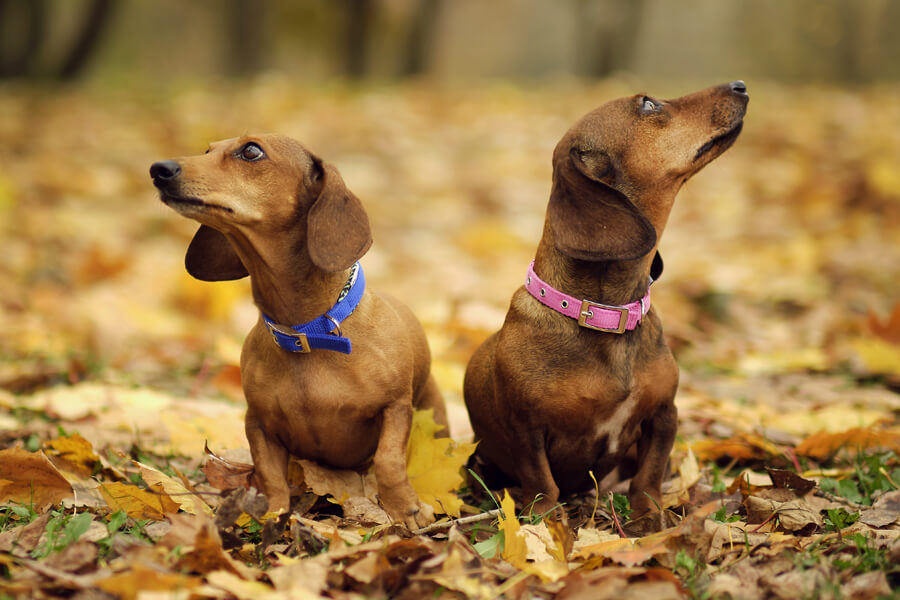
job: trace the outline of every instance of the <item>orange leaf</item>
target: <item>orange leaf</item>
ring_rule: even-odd
[[[820,432],[812,435],[803,440],[795,449],[797,454],[818,459],[825,459],[843,448],[853,452],[859,449],[867,450],[875,448],[889,449],[900,453],[900,432],[891,430],[883,430],[877,431],[870,428],[853,428],[841,433],[834,433]]]
[[[869,312],[867,320],[867,325],[869,329],[875,336],[879,337],[888,342],[896,345],[900,345],[900,301],[895,306],[890,316],[884,322],[880,321],[874,313]]]
[[[32,453],[20,448],[13,448],[0,451],[0,504],[12,501],[31,506],[39,512],[48,506],[56,504],[73,493],[72,487],[65,478],[42,452]]]

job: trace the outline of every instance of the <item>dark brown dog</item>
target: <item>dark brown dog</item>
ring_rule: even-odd
[[[660,319],[651,308],[636,328],[619,333],[593,330],[543,304],[539,287],[533,296],[524,286],[514,293],[503,328],[484,342],[472,357],[465,376],[464,396],[478,444],[477,453],[490,472],[494,466],[521,486],[524,503],[540,495],[534,511],[546,512],[565,494],[591,488],[590,470],[598,480],[620,465],[627,451],[636,444],[637,468],[628,492],[635,517],[649,511],[661,498],[661,484],[678,425],[674,400],[679,370],[663,337]],[[581,320],[591,318],[599,304],[617,306],[634,303],[640,316],[653,264],[660,272],[662,264],[655,251],[675,197],[684,182],[731,146],[740,133],[748,99],[745,84],[738,80],[673,100],[657,100],[640,95],[614,100],[589,113],[564,135],[553,153],[553,182],[543,234],[536,253],[534,271],[550,297],[550,287],[578,299]],[[622,330],[624,321],[608,327]]]
[[[432,509],[420,503],[406,475],[406,452],[413,408],[433,408],[436,421],[447,427],[444,403],[430,372],[430,354],[422,328],[408,308],[394,298],[365,291],[352,313],[334,329],[335,335],[352,341],[351,353],[306,347],[314,336],[298,336],[289,326],[309,323],[333,307],[351,277],[352,267],[371,245],[368,217],[359,200],[345,186],[337,170],[288,137],[264,135],[214,142],[205,155],[155,163],[149,171],[164,203],[202,224],[188,248],[185,265],[193,277],[211,282],[250,276],[254,302],[275,324],[267,326],[262,316],[246,338],[241,355],[242,384],[248,404],[245,425],[258,480],[272,511],[289,509],[288,464],[289,454],[339,468],[356,468],[373,459],[379,498],[388,515],[414,529],[434,521]],[[275,341],[278,337],[290,347],[295,341],[298,352],[286,350]],[[330,344],[329,326],[321,337]]]

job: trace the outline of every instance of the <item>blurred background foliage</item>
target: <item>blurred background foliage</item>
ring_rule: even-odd
[[[787,391],[773,391],[772,377],[824,375],[838,388],[850,380],[855,406],[866,405],[858,384],[900,388],[900,85],[899,2],[888,0],[556,0],[365,0],[301,1],[165,0],[0,0],[0,388],[16,394],[83,379],[110,379],[177,390],[179,394],[240,396],[237,366],[241,340],[257,317],[246,281],[206,285],[188,278],[181,263],[195,225],[160,204],[146,170],[155,160],[205,151],[209,142],[253,131],[276,131],[298,138],[338,168],[369,211],[377,243],[363,261],[372,285],[405,298],[424,322],[432,345],[435,372],[454,409],[456,434],[468,428],[459,395],[465,363],[476,345],[501,324],[511,292],[520,284],[541,232],[551,177],[550,154],[558,139],[577,118],[608,99],[641,91],[667,98],[738,78],[747,80],[751,98],[744,134],[733,149],[689,183],[679,197],[661,245],[667,269],[653,296],[683,370],[680,401],[687,420],[691,398],[738,401],[753,400],[779,417]],[[800,415],[824,397],[791,379]],[[845,415],[824,426],[846,427]]]
[[[423,74],[441,79],[604,77],[624,71],[642,78],[680,80],[740,76],[775,80],[857,83],[897,79],[900,74],[900,39],[893,33],[900,19],[900,3],[890,0],[678,0],[491,0],[253,0],[139,1],[131,0],[1,0],[0,5],[0,76],[66,80],[86,76],[106,82],[251,75],[277,69],[305,82],[321,82],[334,77],[392,79]]]

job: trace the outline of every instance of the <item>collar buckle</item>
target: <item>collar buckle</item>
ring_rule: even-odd
[[[267,320],[263,320],[269,332],[272,336],[277,345],[281,345],[278,334],[291,338],[295,346],[300,348],[294,352],[305,353],[311,353],[311,347],[308,340],[307,334],[302,332],[298,332],[292,329],[275,323],[271,323]]]
[[[626,325],[629,312],[628,307],[606,305],[589,301],[583,299],[577,322],[579,326],[598,331],[610,333],[621,334],[626,331]],[[587,323],[587,319],[594,317],[593,308],[601,309],[609,311],[614,311],[619,313],[619,322],[617,327],[613,328],[608,328],[600,327]]]

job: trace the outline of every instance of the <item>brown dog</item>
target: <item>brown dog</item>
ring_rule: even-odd
[[[540,495],[534,511],[545,512],[556,504],[560,495],[591,488],[590,470],[598,480],[620,465],[627,451],[636,444],[638,465],[628,491],[635,517],[648,512],[661,498],[661,484],[678,425],[674,400],[679,370],[664,340],[660,320],[649,306],[649,282],[661,272],[662,263],[655,251],[675,197],[684,182],[727,149],[739,135],[748,100],[745,84],[738,80],[673,100],[657,100],[640,95],[614,100],[586,115],[564,135],[553,153],[553,182],[544,230],[525,286],[514,293],[503,328],[479,346],[468,365],[464,386],[465,401],[479,446],[476,451],[486,470],[503,474],[521,485],[524,503]]]
[[[242,384],[247,401],[246,430],[260,488],[269,497],[269,511],[289,510],[288,464],[289,454],[339,468],[356,468],[373,459],[379,498],[388,515],[414,529],[434,520],[432,509],[420,503],[406,475],[406,449],[414,408],[434,408],[435,421],[447,427],[444,403],[430,372],[430,354],[422,328],[408,308],[393,298],[364,290],[364,277],[354,264],[372,245],[368,217],[359,200],[345,186],[337,170],[288,137],[263,135],[214,142],[205,155],[154,163],[149,171],[164,203],[201,224],[186,253],[186,269],[196,278],[208,281],[235,279],[250,275],[253,298],[262,315],[245,340],[241,357]],[[314,324],[300,332],[293,325]]]

